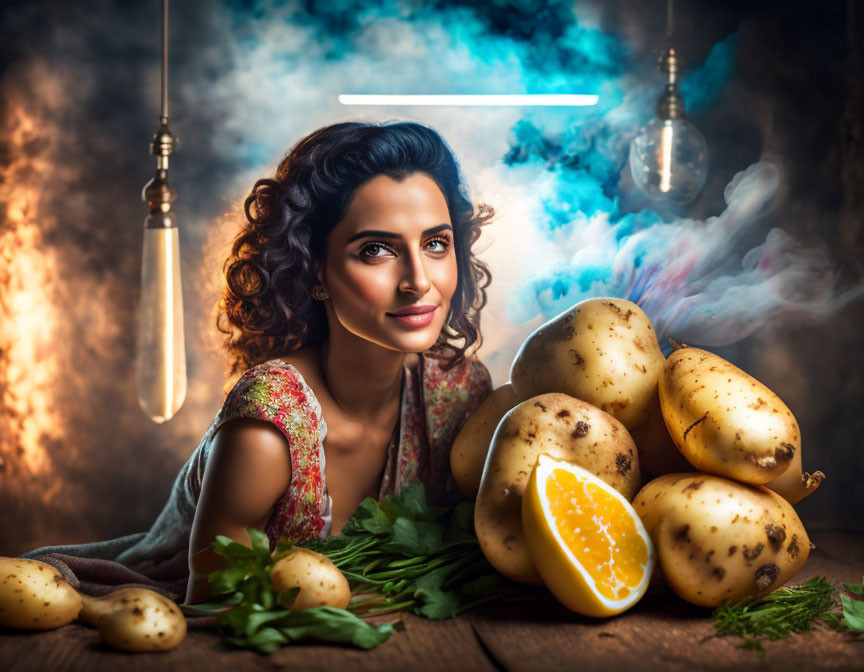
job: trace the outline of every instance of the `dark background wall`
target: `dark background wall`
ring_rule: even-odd
[[[665,4],[630,1],[555,3],[389,3],[375,9],[362,3],[236,3],[212,1],[176,4],[172,11],[172,128],[181,141],[171,166],[182,236],[189,388],[186,404],[171,422],[155,426],[138,410],[132,373],[143,206],[138,197],[154,166],[147,152],[158,114],[159,3],[7,3],[3,18],[0,151],[0,553],[11,555],[45,544],[82,542],[145,530],[158,512],[177,472],[221,406],[226,367],[210,325],[224,249],[237,225],[236,205],[255,179],[266,174],[292,142],[320,125],[345,118],[413,118],[441,129],[460,157],[476,197],[495,205],[500,217],[484,255],[493,270],[486,343],[479,353],[501,385],[520,340],[567,303],[627,288],[610,282],[579,288],[576,240],[590,247],[598,234],[569,219],[560,224],[572,249],[555,245],[550,224],[574,198],[586,217],[602,215],[600,226],[658,231],[656,248],[666,253],[659,226],[672,223],[680,240],[690,225],[693,245],[710,245],[697,232],[725,211],[724,190],[737,173],[764,159],[778,167],[780,179],[770,212],[752,219],[734,246],[723,247],[721,271],[733,279],[746,252],[765,243],[769,230],[780,229],[796,242],[782,262],[808,273],[762,286],[765,310],[742,321],[740,334],[711,347],[775,390],[797,417],[802,429],[805,468],[828,474],[820,490],[797,507],[807,526],[864,529],[864,457],[861,450],[864,355],[861,348],[862,184],[862,11],[853,0],[819,2],[679,2],[676,6],[677,43],[689,72],[688,111],[710,146],[708,185],[698,200],[686,207],[662,207],[635,190],[626,167],[626,147],[649,115],[661,83],[654,69],[665,28]],[[334,103],[338,92],[535,92],[600,90],[601,108],[593,112],[500,110],[351,110]],[[544,304],[544,253],[560,252],[566,287]],[[729,320],[737,307],[724,303]]]

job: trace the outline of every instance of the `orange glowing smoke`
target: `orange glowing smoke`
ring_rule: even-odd
[[[240,221],[226,217],[212,232],[210,218],[181,220],[181,232],[208,231],[205,251],[180,240],[184,277],[207,279],[185,287],[187,354],[190,375],[186,403],[170,422],[157,426],[142,414],[136,402],[133,371],[135,326],[141,262],[141,233],[147,208],[140,200],[140,186],[130,176],[105,168],[126,145],[107,136],[93,144],[102,127],[86,117],[98,89],[88,72],[35,58],[13,64],[0,79],[0,94],[5,102],[0,116],[0,224],[0,512],[0,555],[14,555],[39,546],[92,541],[146,530],[160,510],[179,468],[198,443],[224,400],[225,362],[212,338],[211,309],[217,298],[223,250]],[[103,194],[114,191],[129,195],[105,208]],[[141,148],[141,160],[152,170],[145,142]]]
[[[56,281],[58,263],[56,251],[44,245],[42,232],[48,223],[40,209],[40,197],[51,172],[51,165],[43,158],[50,150],[50,137],[34,117],[21,107],[11,103],[3,120],[3,135],[6,139],[8,163],[0,167],[0,202],[3,214],[0,223],[0,372],[0,403],[4,412],[0,418],[0,465],[7,476],[44,476],[51,471],[51,459],[43,444],[47,439],[59,439],[63,434],[62,418],[54,404],[61,365],[54,350],[57,328],[57,313],[49,292]]]

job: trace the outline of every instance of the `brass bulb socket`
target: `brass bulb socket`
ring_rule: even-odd
[[[167,125],[167,121],[163,121],[153,139],[151,143],[151,154],[158,157],[166,157],[171,154],[178,141],[171,133]]]
[[[663,93],[659,98],[656,109],[657,116],[662,119],[686,119],[686,113],[683,99],[678,89],[678,82],[682,71],[679,63],[677,51],[674,47],[669,47],[661,54],[657,68],[668,75],[667,83]]]
[[[167,180],[167,171],[157,170],[156,175],[145,186],[142,192],[142,198],[150,207],[151,214],[166,213],[170,211],[172,203],[176,200],[177,194],[175,189],[170,186]]]
[[[686,113],[683,99],[675,85],[667,85],[666,89],[658,101],[656,109],[657,116],[662,119],[686,119]]]

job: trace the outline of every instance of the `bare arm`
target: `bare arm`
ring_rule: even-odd
[[[274,505],[290,484],[291,470],[289,442],[273,424],[264,421],[245,419],[235,419],[221,427],[214,438],[204,475],[190,538],[189,559],[190,574],[185,603],[192,604],[208,600],[212,593],[206,576],[211,572],[224,567],[224,560],[209,548],[209,544],[220,534],[246,545],[252,545],[246,527],[252,527],[263,530]]]

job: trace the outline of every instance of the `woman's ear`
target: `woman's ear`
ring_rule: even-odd
[[[327,299],[329,297],[324,280],[323,266],[318,261],[314,262],[313,271],[317,279],[317,281],[311,289],[311,294],[314,299],[322,301]]]

